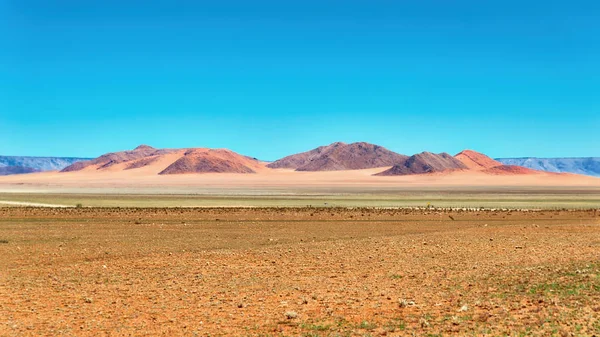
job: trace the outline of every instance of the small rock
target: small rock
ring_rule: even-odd
[[[415,302],[413,301],[409,301],[405,299],[400,299],[398,300],[399,306],[400,308],[404,308],[410,306],[414,306],[415,304]]]
[[[285,313],[285,317],[290,320],[295,319],[299,316],[298,315],[295,311],[288,311]]]

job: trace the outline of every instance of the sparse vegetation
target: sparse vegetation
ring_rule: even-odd
[[[384,325],[385,329],[385,330],[389,332],[402,331],[406,329],[406,323],[402,320],[395,319],[397,320],[390,321]]]
[[[330,324],[317,324],[307,323],[303,323],[300,327],[305,330],[325,331],[329,330],[331,326]]]
[[[368,322],[369,321],[362,321],[358,326],[359,329],[372,330],[373,330],[378,327],[377,326],[376,324]]]

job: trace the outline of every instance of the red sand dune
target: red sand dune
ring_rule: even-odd
[[[455,158],[461,161],[464,165],[470,169],[477,170],[482,170],[489,169],[494,167],[503,165],[503,164],[481,153],[475,151],[469,150],[465,150],[455,155]]]
[[[338,142],[327,146],[323,146],[310,151],[292,155],[281,159],[267,165],[270,168],[286,168],[295,169],[298,171],[323,171],[356,170],[391,166],[403,161],[408,157],[391,151],[383,147],[365,142],[360,142],[349,144]]]
[[[523,167],[519,166],[511,165],[501,165],[483,170],[483,172],[487,174],[498,175],[522,175],[539,174],[545,172],[538,171]]]
[[[139,168],[148,166],[157,161],[157,160],[161,157],[157,155],[154,155],[137,160],[136,160],[128,164],[125,168],[125,170],[127,170]]]
[[[544,172],[534,170],[519,166],[511,165],[505,165],[481,153],[470,150],[464,150],[454,157],[458,159],[471,170],[480,171],[483,173],[491,175],[518,175],[539,174]]]

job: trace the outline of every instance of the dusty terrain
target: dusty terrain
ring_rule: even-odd
[[[600,334],[600,211],[463,211],[344,208],[186,209],[71,208],[64,209],[8,207],[0,209],[0,335],[59,335],[318,336],[403,336],[478,335],[591,336]]]
[[[460,171],[449,173],[441,173],[401,176],[372,176],[382,170],[381,168],[361,170],[317,172],[300,172],[287,169],[270,169],[256,170],[256,174],[215,173],[197,174],[161,175],[157,174],[172,163],[159,161],[134,170],[123,170],[127,163],[121,163],[106,171],[88,170],[67,173],[47,172],[10,176],[0,176],[0,190],[24,190],[28,189],[49,190],[56,188],[102,188],[106,189],[139,188],[167,188],[171,189],[186,188],[190,190],[212,188],[224,190],[256,189],[267,190],[290,190],[297,189],[324,190],[343,192],[348,189],[401,191],[419,189],[450,189],[454,190],[469,189],[517,189],[544,188],[557,189],[600,188],[600,178],[577,175],[546,173],[519,175],[492,175],[477,171]]]

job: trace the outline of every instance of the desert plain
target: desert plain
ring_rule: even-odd
[[[415,336],[476,335],[505,336],[592,336],[600,333],[600,213],[596,210],[539,210],[535,211],[415,208],[405,209],[322,207],[225,208],[62,208],[0,207],[0,259],[2,267],[0,287],[1,335],[65,335],[314,336]]]
[[[127,162],[82,169],[74,172],[48,172],[0,177],[0,336],[60,335],[65,336],[338,336],[600,336],[600,179],[576,175],[542,173],[510,174],[460,170],[438,173],[395,176],[375,176],[385,168],[308,172],[253,166],[253,174],[221,173],[160,175],[171,160],[152,159],[127,170]]]
[[[1,336],[49,335],[97,336],[102,335],[275,336],[426,336],[467,335],[513,336],[592,336],[600,333],[600,228],[599,193],[591,177],[551,176],[543,182],[500,176],[496,184],[468,183],[455,175],[414,176],[403,178],[374,177],[361,170],[349,172],[299,173],[306,181],[259,175],[197,175],[160,177],[139,175],[120,180],[111,175],[42,173],[2,179],[0,198],[0,264],[5,267],[0,275]],[[297,173],[278,171],[272,175],[295,177]]]

